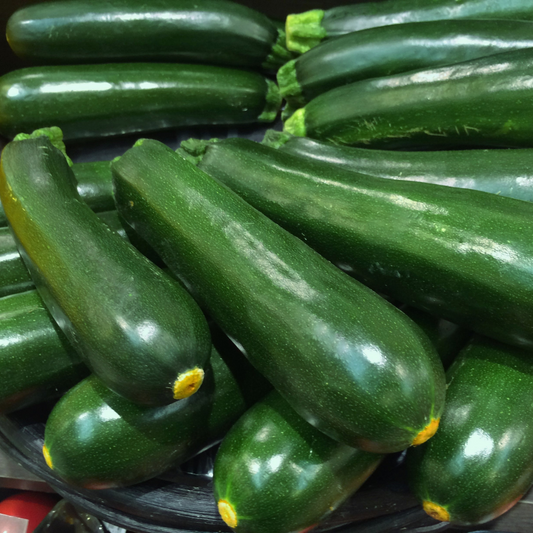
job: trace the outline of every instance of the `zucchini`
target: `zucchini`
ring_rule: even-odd
[[[76,65],[31,67],[10,72],[0,78],[0,134],[10,138],[21,132],[30,132],[38,128],[54,125],[62,129],[66,140],[149,131],[201,124],[240,124],[274,120],[279,110],[281,99],[277,85],[257,72],[204,65],[131,63],[112,63],[100,65]]]
[[[521,200],[533,202],[533,149],[488,149],[417,151],[413,152],[371,149],[338,145],[302,137],[291,136],[270,129],[262,142],[268,146],[276,147],[285,152],[317,161],[321,161],[364,174],[383,178],[423,182],[459,188],[473,189]]]
[[[196,155],[199,168],[236,192],[245,200],[308,244],[343,270],[377,291],[488,336],[511,344],[533,348],[533,272],[530,267],[533,247],[529,234],[533,229],[533,204],[482,192],[421,183],[382,179],[352,172],[325,163],[308,160],[244,139],[233,138],[217,142],[184,142],[181,146]]]
[[[381,2],[363,2],[355,4],[335,7],[326,10],[316,9],[288,16],[286,22],[287,48],[302,54],[317,45],[323,40],[370,28],[415,22],[455,19],[504,19],[533,21],[533,10],[529,0],[471,0],[458,2],[457,0],[434,0],[430,2],[422,0],[386,0]]]
[[[0,354],[0,413],[5,414],[29,406],[60,395],[88,375],[88,370],[56,324],[36,291],[31,290],[23,293],[0,298],[0,340],[2,347]]]
[[[359,488],[374,471],[385,455],[370,453],[334,441],[303,420],[276,391],[272,391],[247,411],[230,430],[223,440],[215,459],[213,483],[215,496],[220,514],[228,526],[238,533],[285,533],[291,531],[302,531],[315,526]]]
[[[63,155],[45,135],[11,142],[3,150],[0,165],[0,197],[22,257],[44,302],[70,342],[88,365],[112,390],[136,402],[151,404],[165,404],[193,393],[201,384],[203,368],[210,355],[210,338],[206,321],[200,309],[186,291],[104,224],[78,196],[74,176]]]
[[[475,59],[452,65],[421,70],[351,83],[322,94],[294,113],[285,123],[285,132],[325,140],[340,144],[395,148],[468,147],[533,147],[533,127],[529,117],[533,111],[533,89],[527,74],[533,67],[533,49],[523,49]]]
[[[20,58],[44,64],[63,63],[90,63],[124,61],[192,62],[251,68],[276,68],[292,57],[285,47],[285,34],[264,14],[240,4],[224,0],[153,0],[148,3],[143,0],[76,0],[67,2],[56,1],[27,6],[15,12],[7,22],[6,37],[12,49]]]
[[[419,328],[402,313],[372,291],[351,279],[299,240],[272,222],[229,190],[161,143],[150,140],[142,140],[112,164],[115,198],[118,211],[132,227],[153,246],[176,276],[180,278],[211,317],[240,347],[253,365],[265,376],[300,415],[332,438],[376,452],[397,451],[430,437],[437,428],[444,397],[442,365],[428,339]]]
[[[219,441],[230,427],[246,409],[270,390],[270,385],[254,370],[233,345],[218,332],[213,331],[214,346],[206,370],[204,383],[199,391],[189,398],[163,407],[154,407],[138,405],[110,391],[97,376],[92,375],[65,394],[54,407],[46,423],[43,453],[50,468],[71,485],[91,489],[99,489],[127,486],[155,477]]]
[[[412,70],[451,64],[517,49],[533,47],[532,23],[523,21],[495,20],[441,20],[435,21],[397,24],[350,33],[326,42],[282,66],[278,71],[277,78],[281,93],[292,107],[302,107],[319,95],[337,87],[361,80],[406,72]]]
[[[423,503],[424,509],[434,518],[460,525],[472,525],[487,522],[507,511],[529,488],[533,481],[533,426],[529,423],[533,412],[531,393],[533,386],[533,366],[530,353],[477,336],[458,357],[447,373],[448,384],[445,408],[440,428],[434,440],[407,454],[410,482],[413,492]]]

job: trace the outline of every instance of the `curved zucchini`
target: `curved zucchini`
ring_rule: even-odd
[[[360,81],[337,88],[322,94],[294,113],[285,123],[285,132],[325,140],[340,144],[395,148],[464,147],[470,146],[533,147],[533,126],[529,118],[533,112],[533,90],[529,77],[523,74],[533,69],[533,49],[523,49],[471,60],[452,65]]]
[[[533,149],[475,149],[467,150],[401,151],[370,149],[337,145],[302,137],[291,136],[269,129],[262,143],[294,155],[339,166],[345,169],[376,177],[401,180],[423,182],[459,188],[472,189],[526,201],[533,202]]]
[[[276,391],[272,391],[247,411],[230,430],[223,440],[215,459],[213,483],[215,496],[220,514],[228,526],[238,533],[285,533],[291,531],[302,531],[314,526],[332,512],[362,485],[382,461],[383,455],[366,452],[334,441],[303,420]]]
[[[204,366],[209,357],[210,341],[206,320],[193,299],[182,288],[103,223],[78,196],[73,174],[63,154],[52,145],[47,136],[10,142],[3,150],[0,168],[0,196],[21,255],[46,305],[68,339],[91,369],[113,390],[136,402],[151,404],[165,404],[193,393],[201,384]]]
[[[214,343],[204,382],[200,390],[193,397],[162,407],[151,407],[135,404],[107,389],[99,378],[93,375],[83,381],[64,395],[51,412],[46,424],[43,452],[48,464],[55,473],[74,486],[95,489],[127,486],[152,478],[181,463],[220,440],[242,413],[271,388],[264,378],[256,372],[232,344],[217,332],[213,332]]]
[[[529,236],[533,229],[533,204],[482,192],[421,183],[375,178],[288,154],[245,139],[234,138],[212,143],[203,141],[182,143],[182,147],[199,154],[199,168],[236,192],[245,200],[289,231],[300,237],[325,257],[373,289],[483,334],[511,344],[533,348],[533,272],[531,268],[533,244]]]
[[[0,77],[0,134],[10,138],[21,132],[30,132],[38,128],[54,125],[62,128],[65,139],[75,139],[140,132],[200,124],[240,124],[274,120],[278,112],[281,100],[278,87],[275,83],[256,72],[204,65],[129,63],[113,64],[32,67],[11,72]]]
[[[457,0],[434,0],[430,2],[423,0],[387,0],[380,2],[363,2],[351,5],[340,6],[325,10],[317,9],[288,16],[286,21],[287,49],[303,53],[317,45],[323,40],[370,28],[415,22],[454,19],[504,19],[533,21],[533,10],[529,0],[472,0],[457,2]]]
[[[124,61],[192,62],[243,67],[277,68],[292,56],[285,48],[285,34],[264,14],[243,5],[225,0],[151,0],[148,4],[143,0],[76,0],[67,2],[47,2],[18,9],[8,20],[6,35],[12,49],[21,58],[46,64],[61,63],[90,63]]]
[[[115,198],[119,212],[158,252],[172,271],[182,280],[213,319],[242,349],[252,364],[272,383],[299,414],[325,433],[344,442],[378,452],[399,450],[430,437],[437,427],[444,396],[442,365],[429,341],[419,328],[402,313],[372,291],[351,279],[299,240],[272,222],[229,190],[161,143],[143,139],[112,164]]]
[[[448,383],[445,408],[439,431],[434,439],[407,456],[410,473],[410,483],[414,493],[423,503],[425,510],[434,518],[460,525],[475,525],[492,520],[506,511],[528,490],[533,482],[533,427],[530,422],[533,412],[531,393],[533,386],[533,366],[530,354],[511,347],[478,337],[459,356],[447,373]]]
[[[88,370],[56,324],[36,291],[32,290],[19,294],[0,298],[0,341],[2,348],[0,352],[0,412],[5,414],[59,395],[67,390],[88,375]]]
[[[397,24],[355,32],[327,41],[301,56],[287,63],[278,70],[277,78],[281,93],[292,107],[302,107],[319,95],[337,87],[361,80],[406,72],[412,70],[451,64],[517,49],[533,47],[532,22],[499,20],[442,20],[435,21]]]

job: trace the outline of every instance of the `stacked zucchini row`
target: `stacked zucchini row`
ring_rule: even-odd
[[[214,465],[214,492],[220,515],[230,528],[243,533],[289,533],[313,528],[359,488],[388,454],[406,450],[412,490],[431,517],[463,526],[486,522],[508,510],[533,483],[533,358],[533,203],[533,129],[530,125],[533,9],[524,1],[389,0],[288,16],[286,34],[264,15],[225,0],[75,1],[39,4],[16,12],[7,25],[8,42],[19,56],[41,64],[0,77],[0,133],[12,139],[3,150],[0,166],[0,194],[6,225],[0,258],[0,337],[6,353],[0,359],[5,381],[0,406],[4,413],[62,394],[47,422],[42,455],[51,469],[73,486],[96,489],[126,486],[152,478],[222,440]],[[275,120],[284,96],[284,132],[268,132],[262,144],[241,138],[184,141],[176,151],[157,141],[143,138],[113,163],[72,164],[62,142],[197,124],[241,124]]]

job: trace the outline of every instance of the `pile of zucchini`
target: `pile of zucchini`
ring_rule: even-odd
[[[358,490],[388,454],[405,450],[411,490],[431,517],[463,527],[485,523],[510,509],[533,484],[533,241],[533,75],[533,8],[524,0],[433,0],[388,0],[289,15],[285,32],[265,15],[226,0],[77,0],[39,4],[17,11],[8,22],[7,38],[15,53],[36,65],[0,77],[0,133],[10,139],[0,161],[0,412],[7,413],[59,397],[46,424],[42,456],[54,473],[74,487],[94,489],[123,487],[151,479],[219,442],[212,485],[220,516],[229,527],[242,533],[290,533],[313,528]],[[283,131],[269,130],[261,143],[242,138],[183,141],[177,150],[143,137],[113,162],[73,163],[66,154],[70,141],[196,125],[273,122],[285,98]]]

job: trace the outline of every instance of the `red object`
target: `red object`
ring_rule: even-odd
[[[13,495],[0,502],[0,514],[21,518],[28,520],[28,524],[27,533],[32,533],[57,503],[60,499],[50,494],[35,492],[23,492]]]

